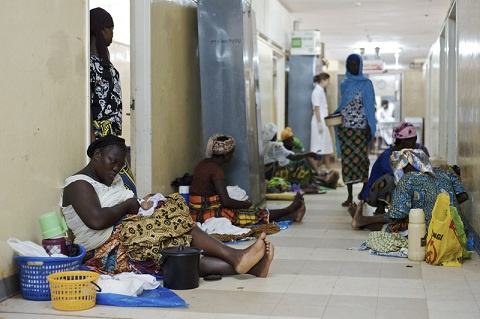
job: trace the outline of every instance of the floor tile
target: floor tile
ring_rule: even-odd
[[[379,278],[370,278],[348,277],[338,277],[333,290],[332,295],[341,295],[358,296],[362,296],[377,297],[379,289]]]

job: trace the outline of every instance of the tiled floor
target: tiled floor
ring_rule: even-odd
[[[417,318],[480,318],[480,259],[476,252],[471,260],[466,260],[462,268],[433,267],[425,263],[412,262],[407,259],[372,256],[366,251],[347,250],[346,248],[358,246],[367,238],[368,230],[353,230],[350,225],[351,218],[340,203],[346,199],[346,186],[322,195],[306,195],[307,213],[303,222],[271,236],[270,240],[275,246],[275,256],[268,278],[262,279],[244,275],[224,278],[220,281],[206,282],[201,279],[200,288],[184,291],[175,291],[190,304],[186,309],[130,308],[98,306],[85,311],[63,312],[53,310],[50,302],[37,302],[27,301],[18,296],[0,303],[0,318],[16,319],[45,318],[169,318],[243,318],[247,319],[274,318]],[[285,202],[268,202],[269,207],[285,206]],[[355,195],[359,190],[360,185],[354,185]],[[248,244],[240,244],[238,248]]]

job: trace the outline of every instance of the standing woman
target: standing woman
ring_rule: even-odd
[[[313,78],[315,85],[311,98],[313,107],[313,114],[311,122],[311,131],[310,152],[317,152],[322,155],[323,163],[328,171],[330,169],[330,157],[333,152],[333,146],[329,128],[327,126],[324,119],[328,114],[328,106],[325,91],[326,87],[330,84],[330,76],[326,73],[321,73]],[[318,160],[315,168],[318,172],[321,164]]]
[[[98,7],[90,10],[90,85],[91,115],[92,122],[91,131],[91,138],[92,142],[101,137],[108,135],[121,135],[122,131],[122,97],[119,73],[110,61],[108,47],[112,43],[113,37],[114,23],[110,14],[104,9]],[[121,168],[120,175],[126,188],[132,190],[136,195],[136,188],[134,180],[127,161],[125,161],[125,165]]]
[[[348,198],[341,206],[348,207],[353,199],[352,192],[353,184],[363,182],[363,188],[359,195],[360,200],[363,189],[368,181],[368,176],[370,163],[368,156],[368,146],[371,142],[375,134],[376,127],[375,110],[375,95],[373,86],[371,81],[363,75],[362,71],[363,67],[363,62],[361,56],[357,54],[352,54],[348,56],[346,63],[346,79],[340,84],[341,97],[341,101],[335,113],[340,113],[343,117],[343,123],[336,128],[337,136],[337,150],[340,150],[342,161],[342,176],[348,190]]]

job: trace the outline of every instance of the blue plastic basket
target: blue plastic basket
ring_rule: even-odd
[[[46,277],[53,273],[79,270],[82,264],[83,258],[87,252],[83,246],[80,246],[80,254],[75,257],[68,257],[64,258],[60,257],[38,257],[14,256],[18,266],[21,291],[23,298],[30,300],[51,300],[50,287],[49,283]]]

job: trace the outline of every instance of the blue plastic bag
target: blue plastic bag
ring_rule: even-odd
[[[183,299],[169,289],[160,286],[152,290],[145,290],[139,295],[137,297],[110,293],[98,293],[96,296],[96,304],[103,305],[126,307],[187,307],[188,305]]]

